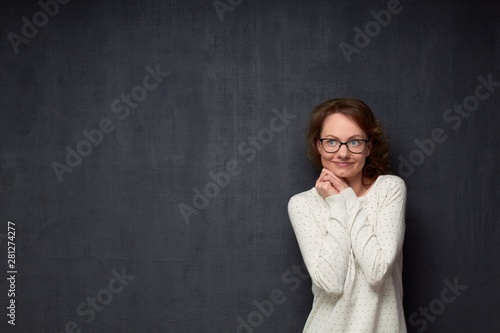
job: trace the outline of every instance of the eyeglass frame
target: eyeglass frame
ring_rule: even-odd
[[[335,153],[339,151],[342,146],[342,145],[346,145],[347,150],[352,153],[355,154],[359,154],[363,153],[366,149],[368,145],[368,143],[371,139],[372,138],[366,139],[353,139],[346,142],[342,142],[339,140],[338,140],[331,138],[319,138],[319,140],[324,151],[328,153]],[[359,152],[354,152],[350,150],[348,145],[346,144],[352,141],[363,141],[365,142],[365,146],[363,150]],[[323,145],[323,140],[334,140],[339,142],[340,144],[337,150],[332,152],[326,150],[326,149]]]

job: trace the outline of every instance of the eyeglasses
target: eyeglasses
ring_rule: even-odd
[[[345,142],[340,142],[339,140],[327,138],[320,139],[321,145],[326,152],[333,153],[338,152],[342,145],[346,145],[347,148],[351,153],[358,154],[362,153],[366,148],[367,144],[371,139],[364,140],[366,139],[356,139]]]

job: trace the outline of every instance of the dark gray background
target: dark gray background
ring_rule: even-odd
[[[406,180],[408,192],[404,262],[404,303],[409,332],[498,332],[500,307],[498,152],[500,86],[460,124],[443,120],[446,110],[474,95],[480,76],[500,82],[499,3],[492,1],[400,1],[400,12],[348,62],[338,44],[354,44],[355,29],[375,20],[369,12],[387,9],[388,1],[232,1],[234,6],[219,17],[212,1],[72,1],[59,7],[59,12],[15,53],[8,36],[10,32],[22,36],[23,16],[30,21],[42,9],[36,1],[8,1],[1,2],[0,139],[0,225],[2,268],[0,288],[1,332],[63,332],[67,323],[73,321],[82,332],[237,332],[239,316],[247,322],[249,316],[258,322],[253,332],[301,332],[311,305],[310,279],[302,280],[290,271],[293,265],[304,266],[285,208],[291,195],[312,188],[318,175],[305,156],[304,132],[311,108],[327,99],[349,95],[366,101],[385,126],[391,145],[394,170]],[[238,151],[238,145],[267,130],[275,109],[295,115],[229,182],[187,225],[178,208],[181,203],[192,206],[194,191],[213,181],[208,173],[224,170],[229,161],[249,158]],[[110,118],[115,129],[59,183],[51,164],[55,161],[64,163],[67,145],[74,149],[84,137],[81,131],[97,128],[102,118]],[[113,101],[142,83],[148,66],[170,73],[123,121],[110,109]],[[76,311],[79,304],[107,289],[114,269],[135,277],[88,324]],[[7,221],[16,222],[16,326],[7,325]],[[448,138],[427,155],[418,155],[416,141],[430,138],[435,128],[441,128]],[[267,301],[276,288],[287,298],[267,316],[257,314],[254,302]],[[449,297],[445,280],[467,286],[450,304],[441,302],[442,291]],[[413,172],[398,171],[398,157],[408,158],[426,158]],[[430,306],[435,310],[427,320],[417,312]]]

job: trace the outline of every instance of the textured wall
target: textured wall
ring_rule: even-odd
[[[498,130],[500,126],[499,3],[466,1],[249,1],[243,0],[193,1],[128,0],[124,1],[8,0],[0,4],[0,106],[0,251],[2,262],[0,331],[9,332],[301,332],[312,303],[310,285],[285,208],[291,195],[312,188],[318,175],[305,156],[304,132],[311,107],[332,97],[351,96],[365,100],[385,126],[390,139],[394,171],[405,179],[408,188],[407,229],[404,251],[404,302],[409,332],[499,332],[499,248]]]

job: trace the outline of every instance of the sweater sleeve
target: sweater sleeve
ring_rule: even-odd
[[[348,229],[350,234],[351,244],[354,255],[362,270],[369,284],[375,286],[381,284],[390,273],[393,264],[398,257],[402,250],[405,230],[405,221],[406,189],[404,182],[399,178],[392,178],[400,181],[390,184],[389,188],[379,193],[378,204],[378,212],[371,212],[376,215],[376,222],[374,227],[369,222],[366,213],[361,204],[351,187],[341,192],[346,202],[347,213],[348,217]]]
[[[288,213],[306,266],[313,283],[328,293],[339,295],[343,293],[345,280],[347,275],[350,252],[350,240],[346,229],[347,223],[347,216],[345,212],[345,201],[339,194],[328,198],[328,202],[330,209],[329,216],[327,221],[318,221],[319,215],[316,211],[314,214],[305,197],[300,195],[297,195],[291,198],[288,205]]]

